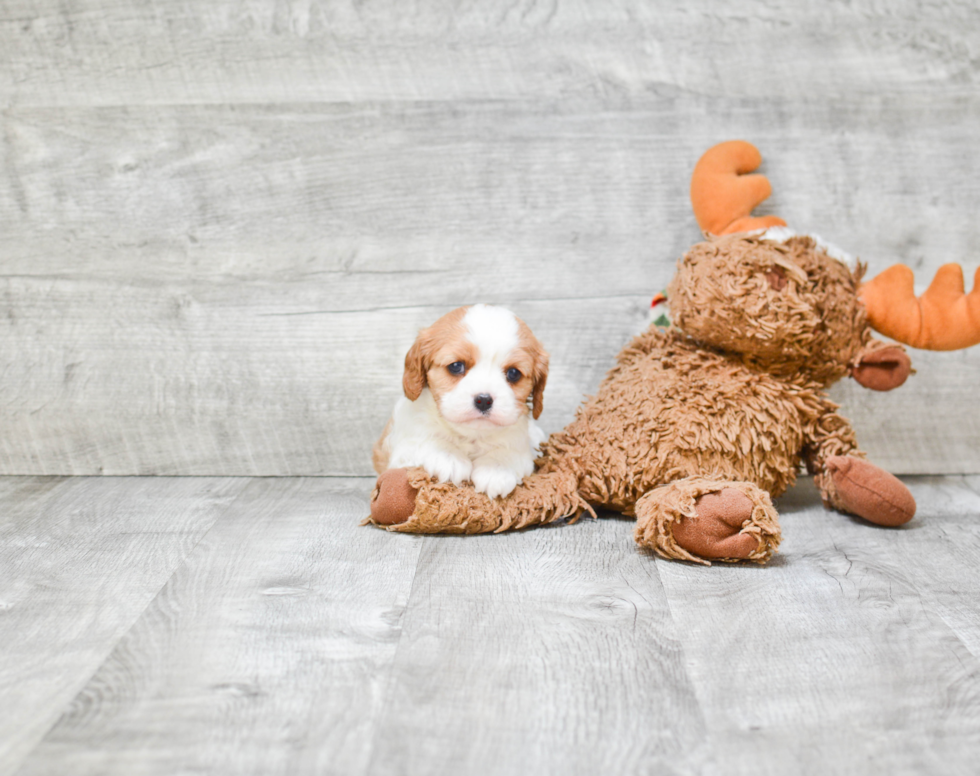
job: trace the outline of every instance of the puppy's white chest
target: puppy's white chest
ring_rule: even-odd
[[[471,439],[464,437],[458,437],[455,441],[458,450],[466,457],[472,461],[486,454],[492,447],[486,443],[486,440],[475,439]]]

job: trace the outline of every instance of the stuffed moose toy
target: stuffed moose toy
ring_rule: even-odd
[[[876,391],[900,386],[912,370],[903,346],[873,339],[872,329],[916,349],[954,350],[980,343],[980,269],[972,293],[965,295],[962,269],[956,263],[943,266],[921,298],[914,297],[912,271],[898,264],[862,285],[863,265],[851,270],[835,250],[814,237],[793,234],[780,218],[749,215],[772,192],[767,178],[752,172],[762,163],[758,150],[746,141],[729,141],[709,149],[696,165],[691,182],[692,208],[706,238],[685,253],[667,290],[673,326],[665,331],[653,324],[624,347],[594,396],[585,401],[570,424],[543,443],[535,471],[507,496],[492,499],[470,487],[437,482],[420,469],[392,469],[381,473],[372,496],[370,521],[391,531],[426,533],[476,533],[516,529],[607,508],[636,518],[635,541],[665,557],[705,563],[711,560],[767,562],[781,542],[778,515],[771,500],[792,485],[802,464],[814,476],[825,505],[884,526],[898,526],[913,517],[916,503],[907,488],[896,478],[865,459],[852,428],[825,391],[845,375]]]

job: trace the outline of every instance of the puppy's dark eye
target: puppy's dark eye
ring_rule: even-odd
[[[461,375],[465,373],[466,368],[464,362],[460,361],[457,361],[452,363],[447,366],[447,370],[451,373],[455,375]]]
[[[519,381],[523,376],[520,370],[514,367],[512,367],[506,370],[506,378],[509,383],[515,383]]]

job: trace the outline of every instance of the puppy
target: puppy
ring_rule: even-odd
[[[529,416],[528,399],[533,403],[530,413],[536,420],[541,414],[550,358],[524,322],[504,308],[482,304],[456,309],[421,331],[405,358],[403,388],[405,396],[397,401],[393,414],[373,451],[374,467],[379,474],[389,468],[422,467],[430,475],[458,485],[469,479],[477,490],[493,497],[508,495],[524,477],[533,472],[536,452],[546,435]]]

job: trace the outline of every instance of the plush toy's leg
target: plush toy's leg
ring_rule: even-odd
[[[775,551],[781,539],[777,513],[767,492],[750,483],[687,477],[650,491],[638,500],[635,508],[637,517],[635,541],[665,557],[691,561],[708,565],[710,560],[767,562]]]
[[[419,533],[476,533],[497,532],[550,522],[592,510],[578,495],[578,482],[573,474],[559,471],[529,475],[509,496],[493,499],[476,491],[468,484],[458,487],[448,483],[438,483],[419,468],[388,470],[381,475],[372,494],[370,522],[392,531]]]
[[[846,455],[829,457],[824,464],[824,470],[814,477],[826,505],[858,516],[878,525],[894,527],[908,522],[915,515],[916,505],[914,498],[905,485],[894,476],[864,459]]]
[[[803,452],[807,467],[812,474],[826,506],[856,515],[878,525],[897,526],[905,523],[914,516],[916,509],[914,498],[903,483],[889,473],[865,460],[865,454],[859,449],[853,429],[848,421],[836,413],[836,405],[824,398],[818,407],[821,412],[817,421],[809,431],[809,441]],[[890,377],[878,375],[883,385],[886,380],[905,379],[900,373],[897,379],[893,373]],[[885,354],[886,359],[896,358],[887,348],[879,348],[876,352]]]

